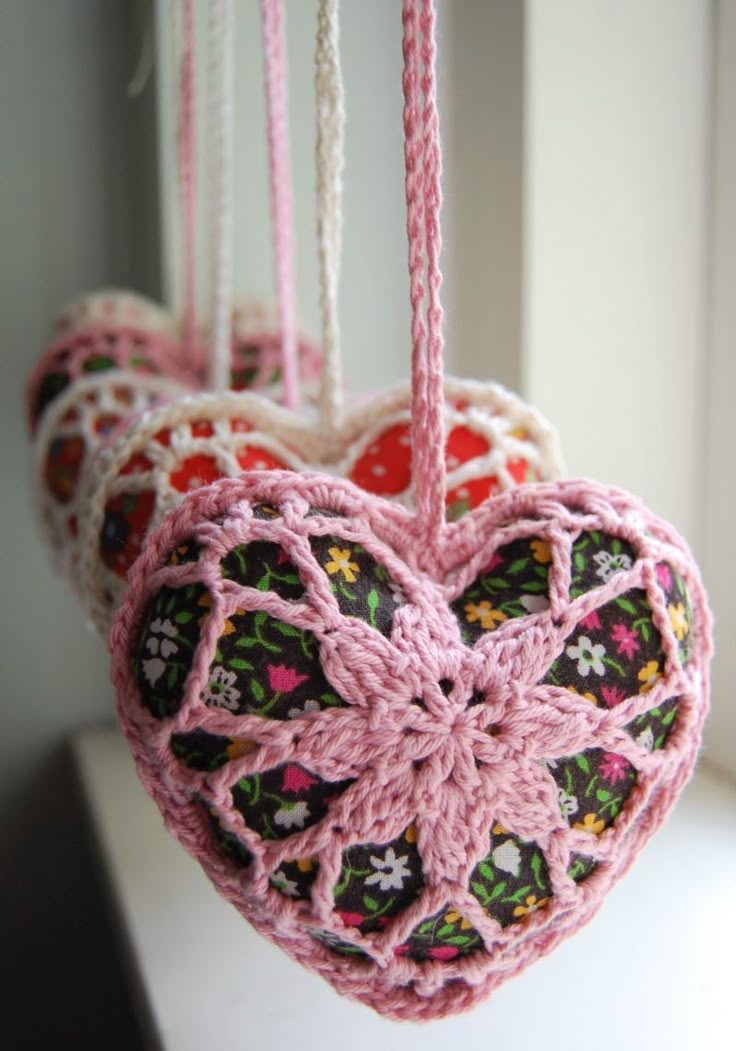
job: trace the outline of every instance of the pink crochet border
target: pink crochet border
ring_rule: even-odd
[[[168,828],[205,869],[215,886],[256,928],[343,993],[397,1019],[428,1020],[467,1009],[584,924],[665,817],[694,766],[707,705],[710,616],[699,575],[687,547],[677,534],[624,492],[583,481],[541,484],[507,492],[443,529],[435,562],[429,562],[418,521],[402,508],[364,493],[349,483],[318,475],[271,471],[223,481],[194,492],[166,518],[131,571],[129,588],[110,637],[120,722],[135,757],[140,778],[161,809]],[[458,847],[436,813],[429,838],[418,818],[418,843],[428,874],[428,892],[395,923],[381,957],[380,936],[347,934],[355,944],[365,943],[380,964],[341,959],[309,937],[304,922],[345,937],[344,929],[330,913],[330,886],[338,856],[350,837],[333,830],[334,814],[289,840],[267,845],[273,864],[287,851],[292,857],[320,852],[320,876],[312,891],[312,905],[295,904],[267,887],[268,871],[258,864],[245,875],[217,851],[204,818],[190,805],[204,775],[183,773],[168,749],[171,730],[197,727],[261,740],[260,750],[207,777],[209,793],[222,801],[221,819],[251,847],[257,838],[227,808],[227,786],[248,770],[273,767],[293,753],[294,723],[262,726],[267,720],[206,709],[198,699],[224,619],[237,604],[283,616],[284,601],[273,595],[219,587],[187,682],[182,710],[171,720],[155,720],[141,706],[130,663],[146,603],[161,587],[219,580],[216,561],[231,545],[260,537],[279,542],[298,566],[310,598],[302,623],[320,636],[323,669],[350,705],[326,754],[321,738],[336,713],[319,713],[299,725],[300,747],[318,749],[336,778],[371,761],[369,738],[362,752],[349,732],[350,720],[369,720],[375,697],[389,685],[379,667],[392,646],[404,653],[404,677],[415,675],[417,664],[434,669],[455,651],[457,628],[444,604],[457,596],[500,545],[531,535],[551,541],[550,610],[504,624],[473,647],[474,672],[485,666],[490,684],[502,666],[509,682],[536,682],[581,617],[631,587],[646,586],[670,671],[652,691],[604,712],[567,691],[544,685],[507,700],[498,717],[511,719],[516,734],[530,754],[572,754],[588,746],[605,746],[634,762],[640,777],[616,823],[596,840],[569,828],[559,815],[553,831],[534,829],[541,812],[548,818],[557,799],[545,774],[524,770],[531,791],[508,822],[501,807],[468,810],[466,860],[454,875],[452,892],[431,883]],[[477,858],[489,821],[499,818],[523,838],[536,838],[546,853],[553,889],[551,904],[523,923],[502,930],[460,886]],[[339,617],[323,573],[307,558],[307,533],[334,533],[375,553],[410,599],[396,615],[390,643],[361,623]],[[458,961],[417,963],[390,953],[413,925],[451,898],[485,939],[490,955],[474,954]],[[630,541],[640,554],[633,568],[572,602],[568,598],[571,534],[595,528]],[[692,659],[685,670],[677,661],[677,642],[653,573],[663,558],[683,576],[694,609]],[[646,754],[621,728],[667,696],[680,696],[677,726],[665,750]],[[378,809],[390,821],[408,786],[385,784],[380,793],[360,790],[361,780],[337,804],[354,792],[339,824],[353,822],[352,841],[370,827]],[[167,553],[190,537],[212,544],[214,563],[163,567]],[[600,867],[588,880],[574,886],[565,871],[570,848],[596,857]],[[278,505],[283,517],[268,522],[250,517],[249,504],[263,502]],[[519,792],[513,748],[495,774],[499,787],[510,777]],[[335,511],[345,518],[303,517],[308,506]],[[434,785],[439,807],[448,786]]]

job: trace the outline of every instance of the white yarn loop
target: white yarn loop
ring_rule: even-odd
[[[233,287],[232,263],[233,195],[233,110],[234,106],[233,59],[234,13],[232,0],[210,0],[209,14],[211,55],[210,60],[209,105],[210,156],[212,164],[211,220],[212,242],[212,315],[210,355],[210,387],[219,392],[228,389],[231,352],[231,307]]]
[[[320,0],[318,16],[315,81],[317,120],[316,159],[317,222],[323,353],[323,373],[320,402],[321,421],[326,430],[333,431],[338,427],[342,408],[342,375],[339,345],[338,293],[342,247],[343,214],[342,209],[344,158],[345,101],[339,54],[339,0]]]

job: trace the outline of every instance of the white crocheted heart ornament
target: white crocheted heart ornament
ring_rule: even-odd
[[[203,395],[183,398],[159,410],[145,414],[97,459],[87,480],[80,534],[82,592],[90,615],[102,631],[107,630],[130,567],[152,528],[191,490],[222,477],[236,477],[246,470],[284,468],[301,471],[317,468],[353,480],[366,489],[413,507],[411,480],[410,386],[404,386],[368,399],[346,414],[339,429],[331,432],[255,395]],[[524,482],[559,478],[562,472],[556,434],[538,412],[498,385],[449,378],[445,384],[445,405],[448,515],[456,518],[492,495]]]
[[[35,368],[27,388],[29,424],[34,437],[36,488],[40,515],[49,544],[66,572],[72,572],[76,563],[81,478],[101,446],[130,419],[155,406],[172,400],[192,388],[195,376],[182,366],[175,322],[167,312],[143,296],[119,290],[106,290],[83,296],[70,304],[56,321],[54,340]]]
[[[120,719],[142,779],[176,838],[198,859],[217,888],[257,929],[341,991],[394,1018],[431,1019],[470,1007],[586,922],[668,812],[694,764],[707,703],[710,622],[699,574],[683,541],[632,497],[588,482],[541,484],[508,491],[445,528],[439,547],[429,557],[422,523],[403,508],[329,477],[272,471],[202,487],[168,515],[136,563],[111,638]]]

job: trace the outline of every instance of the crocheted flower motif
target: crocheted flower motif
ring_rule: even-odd
[[[439,565],[424,566],[425,543],[404,509],[362,494],[348,483],[267,471],[193,495],[171,515],[133,570],[130,591],[113,630],[114,674],[125,729],[146,782],[178,836],[242,913],[290,953],[348,993],[395,1017],[433,1017],[466,1007],[585,921],[661,820],[692,766],[705,707],[709,622],[698,575],[681,540],[629,497],[586,483],[545,484],[507,494],[450,527]]]
[[[99,458],[87,488],[89,510],[79,533],[91,579],[84,585],[89,594],[89,612],[101,628],[108,628],[115,600],[121,596],[126,575],[152,529],[191,491],[224,477],[238,477],[243,471],[289,469],[302,472],[316,466],[350,479],[368,491],[411,507],[410,391],[404,388],[379,397],[347,414],[343,429],[334,441],[326,442],[322,431],[264,400],[247,394],[182,399],[144,417]],[[560,469],[555,437],[546,423],[514,396],[495,386],[453,380],[446,382],[447,466],[447,518],[458,519],[492,495],[526,482],[558,477]]]

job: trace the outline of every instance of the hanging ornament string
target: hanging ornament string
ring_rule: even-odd
[[[197,348],[196,273],[195,239],[196,235],[196,152],[194,23],[193,0],[182,0],[180,6],[182,23],[179,77],[180,83],[179,127],[178,132],[179,190],[180,197],[182,254],[183,322],[182,338],[185,360],[194,365]]]
[[[284,12],[282,0],[261,0],[261,10],[267,108],[270,189],[273,230],[276,281],[282,364],[283,402],[290,409],[298,408],[299,392],[294,277],[294,236],[288,124],[288,86]]]
[[[442,312],[440,293],[442,279],[439,264],[441,241],[439,219],[441,204],[441,159],[435,73],[435,13],[433,0],[404,0],[402,13],[404,69],[403,73],[407,227],[409,246],[410,299],[412,310],[412,437],[413,477],[418,521],[426,539],[430,558],[436,550],[445,524],[445,461]],[[426,321],[423,314],[426,299]]]
[[[317,117],[316,160],[317,227],[323,354],[323,372],[320,396],[320,419],[325,432],[334,433],[339,426],[342,410],[342,374],[339,342],[338,293],[342,246],[342,192],[343,188],[345,108],[344,91],[339,56],[339,0],[319,0],[315,81]]]
[[[211,58],[209,85],[210,155],[212,166],[211,220],[212,242],[212,306],[210,360],[210,386],[216,393],[228,389],[231,352],[232,254],[233,62],[234,13],[232,0],[210,0],[209,15]]]

